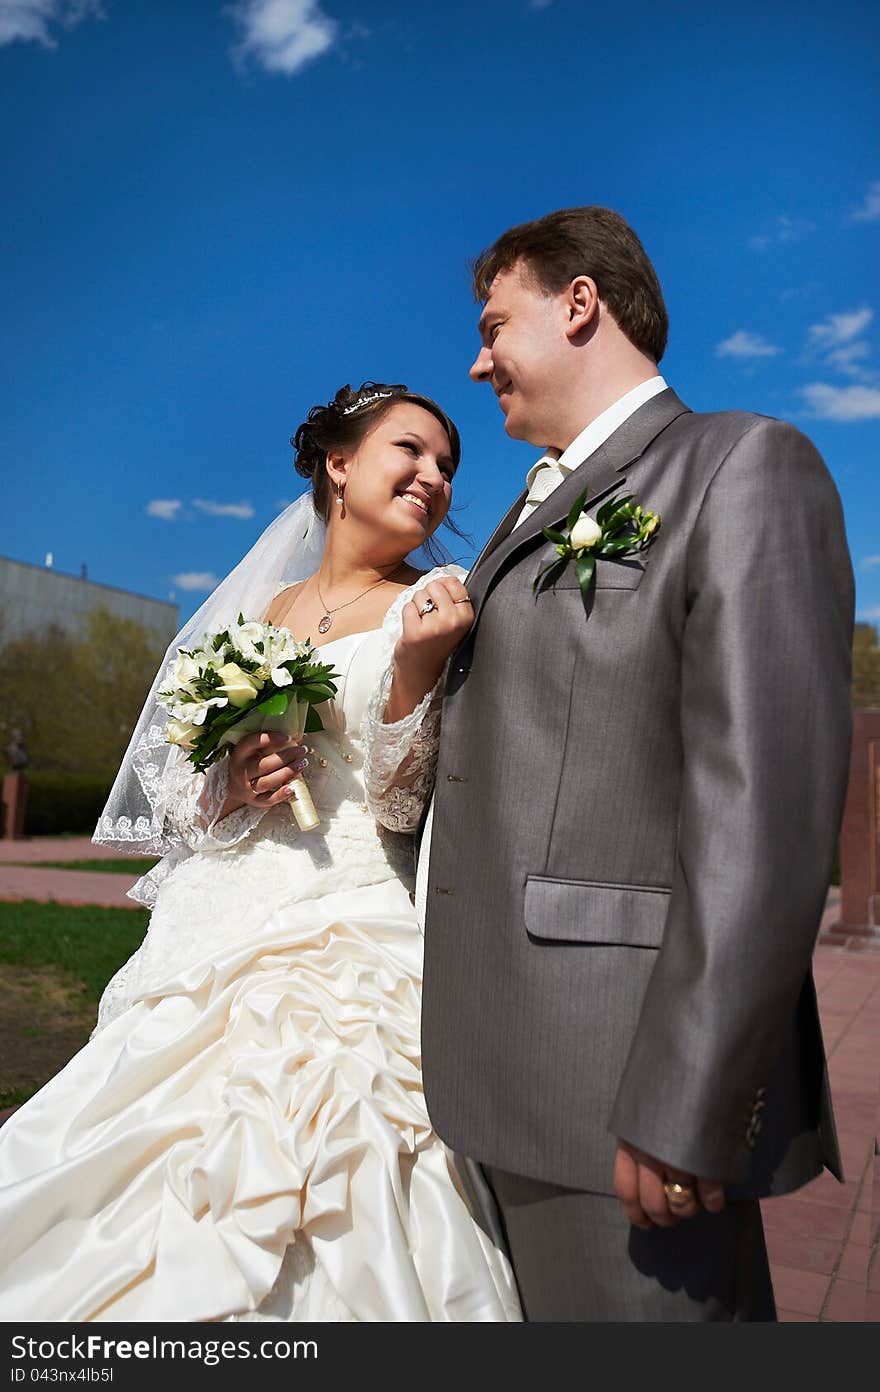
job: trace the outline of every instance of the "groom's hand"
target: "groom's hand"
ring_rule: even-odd
[[[702,1210],[718,1214],[725,1206],[724,1190],[719,1181],[694,1176],[645,1153],[619,1138],[614,1169],[614,1189],[625,1215],[632,1224],[645,1230],[654,1226],[670,1227],[682,1219],[693,1217]]]

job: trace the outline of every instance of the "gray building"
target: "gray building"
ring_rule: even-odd
[[[120,589],[44,567],[0,556],[0,633],[8,637],[18,633],[43,631],[53,624],[70,633],[76,632],[87,615],[101,607],[116,616],[137,621],[166,647],[178,630],[178,609],[175,604],[145,597]]]

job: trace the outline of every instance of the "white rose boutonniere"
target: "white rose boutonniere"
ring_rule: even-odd
[[[599,559],[620,559],[640,553],[652,543],[660,526],[660,515],[635,503],[633,495],[612,498],[599,509],[594,520],[584,511],[589,491],[585,489],[571,508],[564,529],[542,528],[543,535],[555,545],[558,556],[541,570],[533,583],[533,591],[536,596],[546,588],[552,587],[572,560],[576,563],[579,586],[585,601],[595,580],[596,564]]]

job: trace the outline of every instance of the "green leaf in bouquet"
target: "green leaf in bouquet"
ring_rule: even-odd
[[[589,487],[586,487],[573,505],[568,515],[567,522],[567,526],[569,533],[584,510],[589,492]]]
[[[215,748],[224,732],[236,723],[239,713],[236,709],[232,713],[222,712],[219,717],[203,727],[204,733],[196,742],[194,746],[194,753]]]
[[[320,716],[315,706],[311,704],[308,707],[304,728],[304,733],[316,733],[322,731],[324,727]]]
[[[297,701],[306,702],[313,704],[318,704],[322,703],[328,699],[330,694],[326,687],[311,684],[307,685],[294,684],[293,691],[294,689]]]
[[[270,697],[256,703],[250,707],[247,713],[258,712],[267,716],[279,716],[285,714],[288,708],[290,697],[287,691],[274,692]]]

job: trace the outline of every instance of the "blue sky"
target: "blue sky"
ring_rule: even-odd
[[[39,564],[51,550],[57,568],[178,602],[185,618],[300,486],[287,440],[310,407],[348,380],[403,381],[438,398],[461,427],[465,457],[456,484],[457,518],[480,545],[517,490],[535,451],[507,440],[494,398],[465,375],[478,344],[466,262],[507,226],[562,206],[592,202],[618,208],[637,229],[662,279],[672,328],[663,374],[694,410],[744,408],[794,420],[824,454],[844,501],[862,617],[880,621],[880,529],[877,525],[880,430],[880,169],[877,90],[880,8],[866,0],[814,4],[741,0],[724,16],[693,0],[632,0],[624,7],[578,0],[483,0],[479,5],[287,0],[0,0],[0,88],[6,216],[0,259],[0,347],[6,391],[0,416],[3,498],[0,553]],[[450,537],[451,551],[466,564],[474,552]]]

